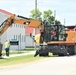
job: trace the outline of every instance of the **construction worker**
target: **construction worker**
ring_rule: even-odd
[[[5,45],[6,56],[9,56],[9,54],[10,42],[6,40]]]
[[[0,60],[2,57],[2,49],[3,43],[2,45],[0,41]]]

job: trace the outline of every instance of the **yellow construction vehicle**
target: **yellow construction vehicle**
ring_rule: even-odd
[[[10,16],[0,25],[0,36],[13,24],[19,24],[25,26],[27,26],[35,28],[41,27],[39,28],[43,29],[41,22],[42,21],[31,19],[32,18],[28,18],[21,16],[18,15],[17,17],[15,14]]]
[[[36,55],[43,56],[48,56],[50,51],[51,53],[52,51],[53,55],[65,56],[68,55],[75,55],[76,53],[76,26],[71,26],[57,25],[45,25],[44,23],[44,29],[42,33],[40,34],[43,36],[41,36],[43,40],[44,43],[45,41],[45,44],[41,44],[41,48],[38,50],[37,50],[35,55],[33,56],[38,56]]]
[[[40,30],[40,35],[38,36],[39,40],[33,39],[36,41],[34,42],[39,42],[40,47],[39,50],[37,50],[34,56],[38,56],[36,55],[43,56],[48,56],[50,51],[51,52],[53,53],[53,55],[57,55],[61,56],[64,55],[62,56],[68,55],[72,55],[76,54],[76,38],[75,40],[76,36],[76,31],[72,31],[74,32],[71,34],[75,34],[74,35],[70,35],[71,32],[66,30],[66,28],[69,28],[64,26],[65,25],[47,25],[44,23],[42,23],[42,21],[32,19],[21,16],[17,15],[19,16],[14,15],[10,15],[12,16],[8,16],[10,17],[6,19],[8,20],[5,20],[0,26],[0,37],[14,22],[14,24],[18,24],[31,27],[35,28],[39,28]],[[0,51],[0,56],[2,54]],[[73,39],[74,37],[74,40],[71,39]],[[73,36],[73,38],[71,37]],[[75,27],[74,28],[75,30]]]
[[[0,25],[0,36],[13,24],[17,24],[25,26],[27,26],[35,28],[41,28],[41,30],[43,30],[43,26],[41,21],[32,19],[30,18],[28,18],[21,16],[18,15],[18,16],[14,14],[10,16]],[[2,45],[0,41],[0,49],[2,49]],[[0,50],[0,56],[2,56],[2,50]]]

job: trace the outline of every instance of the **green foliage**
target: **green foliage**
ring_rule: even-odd
[[[30,11],[32,12],[29,13],[31,13],[30,17],[34,19],[36,19],[36,16],[38,20],[42,20],[44,22],[45,20],[47,24],[54,24],[54,21],[55,17],[51,14],[53,14],[52,10],[48,9],[48,10],[43,11],[43,15],[42,12],[41,13],[39,9],[35,10],[34,9]],[[60,21],[56,20],[55,19],[55,24],[60,25],[62,23]]]
[[[43,16],[44,18],[48,18],[46,17],[51,16],[52,12],[51,10],[46,10],[48,11],[44,11]]]
[[[59,20],[55,20],[55,24],[57,25],[61,25],[61,22]]]
[[[43,14],[38,10],[40,9],[34,10],[35,9],[31,10],[31,14],[30,17],[34,19],[38,18],[36,19],[41,20],[42,20],[41,15]]]
[[[53,24],[54,22],[54,16],[52,16],[52,11],[51,10],[47,10],[43,12],[43,21],[45,21],[49,23],[49,24]]]
[[[25,63],[23,64],[28,63],[40,60],[41,59],[43,58],[39,57],[34,57],[34,55],[26,55],[24,56],[20,56],[8,58],[4,59],[0,59],[0,66],[4,66],[13,65],[17,64],[15,65],[20,64],[21,64]]]

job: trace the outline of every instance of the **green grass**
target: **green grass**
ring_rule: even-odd
[[[19,50],[10,50],[10,54],[15,54],[27,52],[32,51],[34,51],[34,48],[25,48],[27,49]],[[2,50],[2,54],[4,55],[5,54],[5,50]],[[35,48],[38,49],[38,48],[39,47]]]
[[[18,52],[17,50],[10,50],[9,54],[21,54],[26,52],[27,51],[22,51]],[[5,51],[2,51],[2,52],[3,57],[6,53]]]
[[[34,55],[29,55],[25,56],[20,56],[9,58],[4,59],[0,59],[0,66],[6,66],[11,65],[20,64],[32,62],[37,61],[43,58],[44,57],[41,57],[37,56],[39,57],[34,57]]]
[[[34,48],[27,48],[23,50],[10,50],[10,54],[20,54],[31,51],[34,51]],[[5,53],[5,50],[2,50],[2,54],[5,55],[6,51]]]
[[[33,48],[27,48],[23,50],[27,51],[33,51],[35,49]],[[37,46],[36,49],[39,49]]]
[[[20,64],[32,62],[37,61],[43,58],[41,57],[37,56],[39,57],[34,57],[33,53],[32,55],[19,56],[15,57],[8,58],[2,59],[0,59],[0,66],[6,66],[11,65]],[[33,48],[27,48],[23,50],[22,49],[19,53],[18,50],[10,50],[10,55],[13,54],[21,54],[26,52],[33,51],[35,49]],[[5,55],[5,50],[3,50],[2,53],[2,55]]]

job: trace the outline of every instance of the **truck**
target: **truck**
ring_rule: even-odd
[[[34,28],[38,28],[40,29],[39,48],[34,55],[35,58],[37,55],[42,56],[49,56],[49,54],[50,52],[54,54],[52,55],[64,56],[71,55],[75,55],[76,53],[76,31],[75,29],[76,27],[73,27],[73,31],[71,31],[70,26],[58,25],[48,25],[45,23],[39,20],[35,20],[30,18],[28,18],[21,16],[13,14],[14,15],[9,16],[0,26],[0,37],[13,23],[15,24],[19,24],[25,26],[33,27]],[[2,52],[0,49],[0,56],[2,56]],[[34,39],[34,42],[38,41]],[[0,47],[2,47],[1,45]]]

